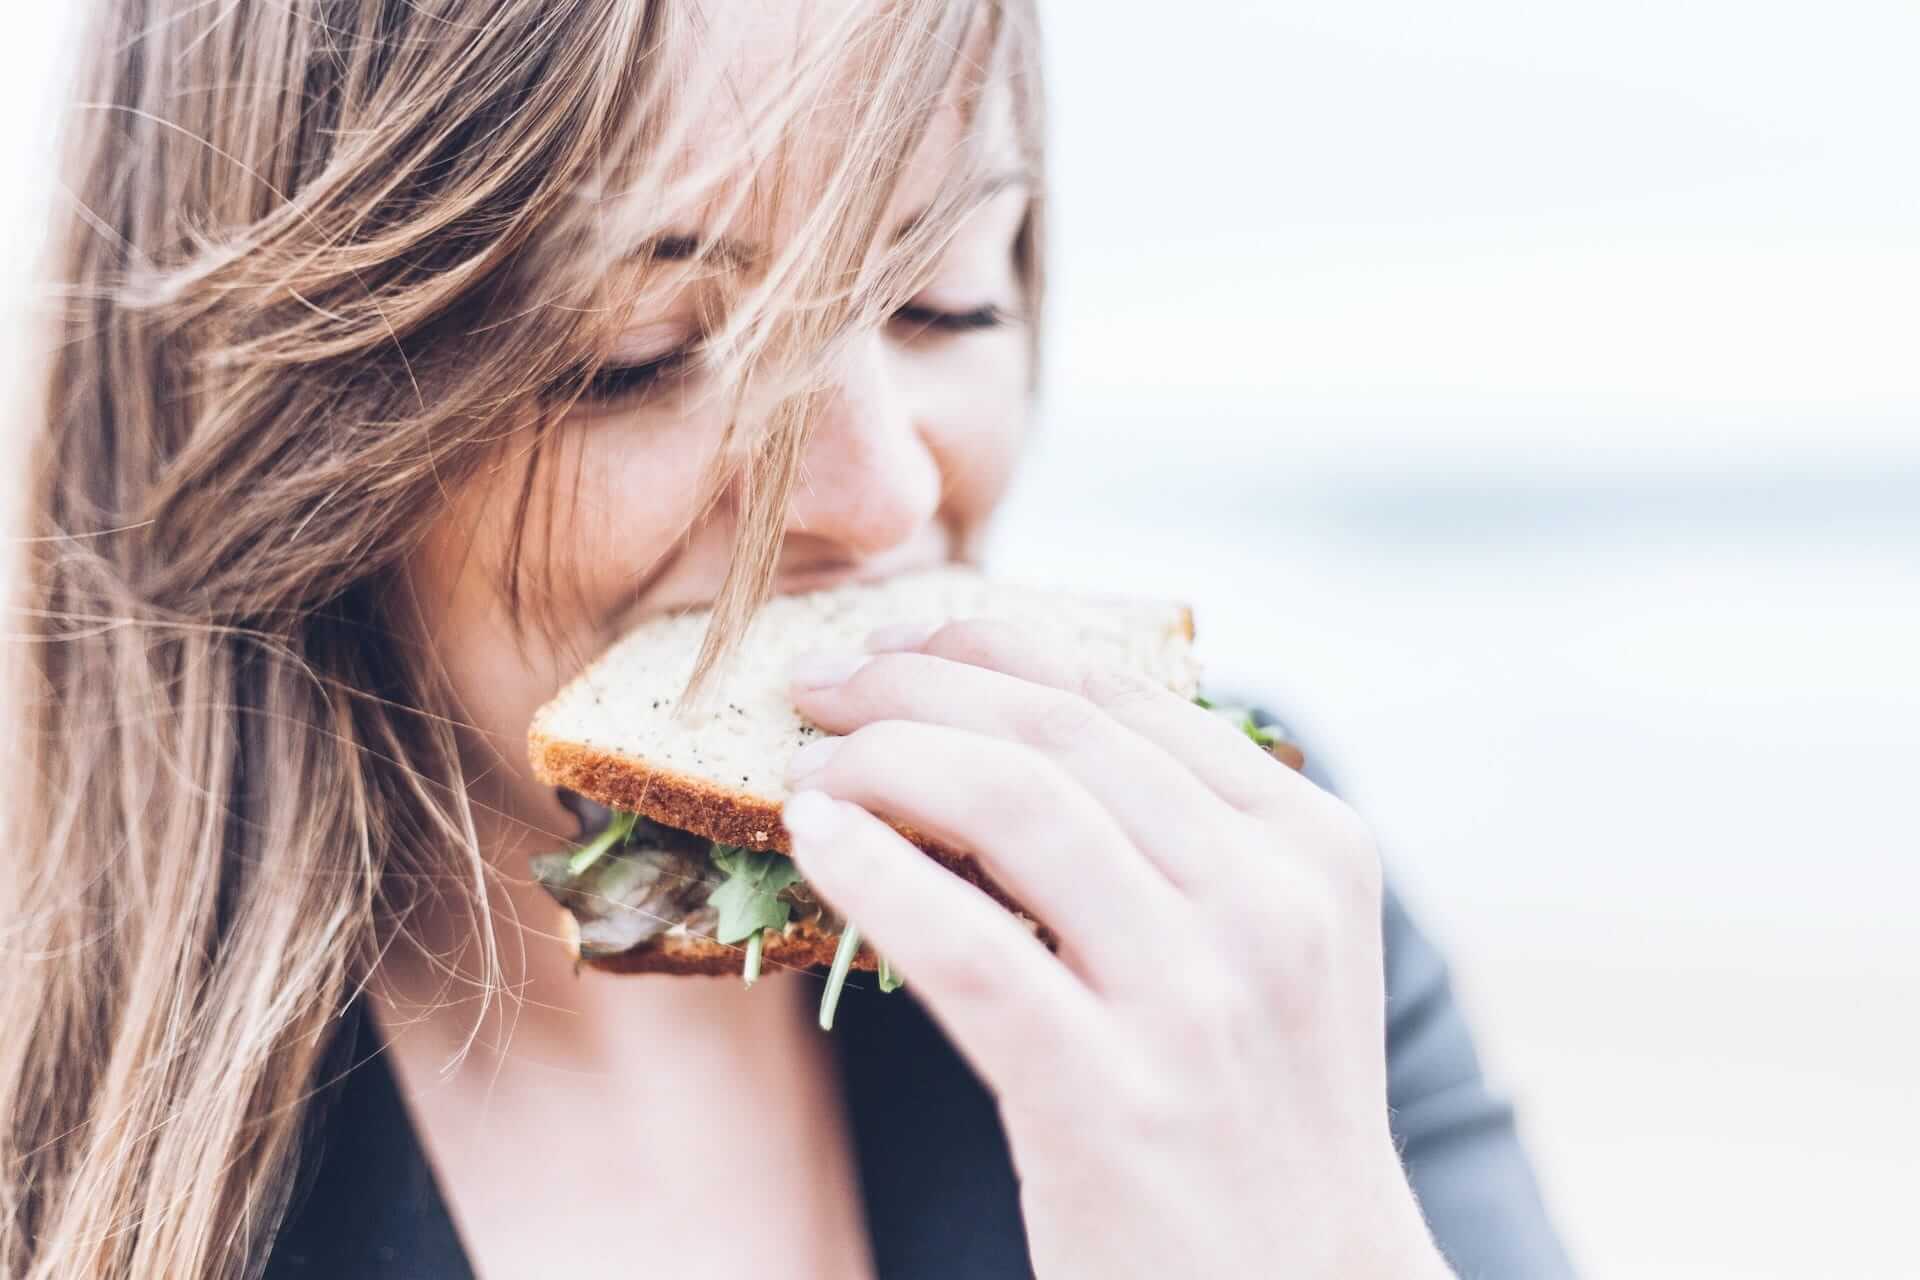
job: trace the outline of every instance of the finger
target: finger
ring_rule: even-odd
[[[821,655],[797,666],[792,697],[803,714],[830,732],[845,734],[877,721],[902,720],[936,724],[1026,744],[1058,764],[1113,816],[1126,836],[1171,882],[1187,891],[1221,864],[1229,840],[1222,818],[1238,818],[1211,789],[1156,744],[1111,717],[1082,696],[993,670],[918,653],[876,655],[855,667],[833,655]]]
[[[973,854],[990,877],[1053,930],[1060,939],[1063,957],[1084,976],[1129,974],[1141,964],[1150,931],[1177,930],[1193,909],[1135,848],[1105,809],[1053,762],[1024,745],[937,725],[895,719],[869,724],[844,737],[816,740],[794,755],[788,781],[796,789],[819,789],[900,823],[937,842]]]
[[[795,859],[809,884],[868,937],[909,980],[915,992],[985,1080],[1002,1090],[1020,1090],[1023,1077],[1037,1069],[1056,1070],[1097,1044],[1098,1007],[1090,992],[1037,940],[1031,930],[994,901],[923,854],[883,822],[854,805],[812,790],[794,794],[782,811]]]
[[[1127,727],[1156,744],[1223,799],[1246,812],[1275,817],[1303,807],[1316,808],[1320,802],[1318,788],[1291,769],[1275,767],[1275,759],[1221,717],[1134,672],[1094,665],[1037,641],[1008,622],[969,618],[927,631],[910,627],[884,628],[869,639],[869,647],[909,650],[983,668],[1078,694]]]

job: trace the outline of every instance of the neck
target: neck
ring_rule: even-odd
[[[411,941],[390,947],[371,1003],[403,1096],[462,1234],[478,1260],[502,1274],[606,1270],[603,1241],[641,1239],[666,1256],[701,1256],[720,1274],[868,1275],[853,1156],[830,1043],[811,1023],[819,983],[805,974],[773,973],[747,992],[736,978],[578,973],[550,928],[556,909],[535,886],[498,876],[488,921],[497,934],[502,993],[482,1008],[485,973],[478,927],[462,916],[421,911],[406,923]],[[739,1205],[767,1214],[765,1230],[740,1231]]]
[[[606,1252],[643,1240],[655,1256],[701,1258],[720,1275],[846,1276],[871,1274],[844,1105],[830,1040],[812,1024],[819,981],[804,974],[772,973],[747,992],[737,978],[621,976],[576,969],[556,931],[559,909],[527,873],[530,855],[561,846],[574,832],[562,811],[538,820],[544,830],[499,817],[513,806],[482,796],[474,811],[488,870],[485,909],[471,908],[468,884],[424,885],[385,947],[369,1000],[402,1096],[481,1275],[608,1271]],[[763,1230],[740,1230],[740,1205],[752,1205]],[[528,795],[519,811],[540,814]]]

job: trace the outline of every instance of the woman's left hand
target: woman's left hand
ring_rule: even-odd
[[[973,621],[876,633],[873,656],[818,655],[795,670],[795,705],[838,738],[816,741],[795,756],[786,821],[803,875],[897,967],[997,1096],[1015,1163],[1035,1271],[1044,1280],[1079,1275],[1446,1276],[1395,1153],[1387,1122],[1379,861],[1369,833],[1349,809],[1269,756],[1224,719],[1132,674],[1087,668],[1004,624]],[[968,851],[1058,936],[1057,956],[991,898],[918,853],[876,814]]]

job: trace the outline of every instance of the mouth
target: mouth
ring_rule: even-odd
[[[612,822],[615,815],[610,808],[565,787],[554,788],[558,801],[579,823],[578,841],[584,843],[606,829]]]
[[[941,535],[916,540],[875,556],[860,558],[789,553],[781,559],[770,591],[773,596],[797,595],[854,584],[873,584],[900,574],[957,562],[954,540]],[[629,607],[619,613],[608,635],[617,637],[648,620],[665,615],[684,613],[711,607],[718,596],[718,582],[711,586],[687,584],[688,589],[642,590]]]
[[[903,572],[924,568],[929,568],[941,561],[926,559],[903,563],[883,563],[879,561],[838,561],[786,570],[777,575],[773,587],[773,595],[795,595],[856,583],[874,583]]]

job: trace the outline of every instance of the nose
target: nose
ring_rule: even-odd
[[[814,422],[787,514],[788,535],[827,542],[838,552],[857,558],[875,555],[906,542],[937,515],[942,483],[937,462],[918,429],[913,412],[891,371],[883,334],[859,336],[836,360],[819,418]]]

